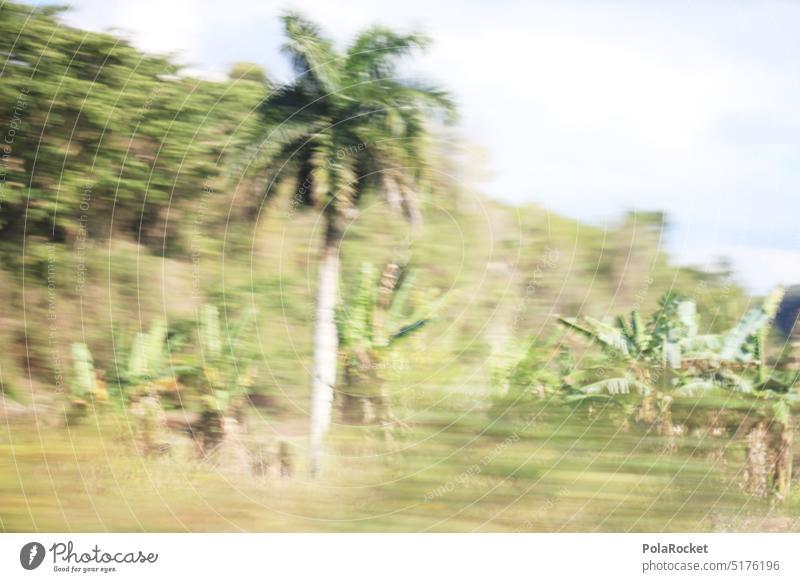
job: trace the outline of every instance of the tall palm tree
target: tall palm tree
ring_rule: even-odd
[[[262,103],[261,110],[271,131],[261,147],[276,174],[266,196],[275,191],[274,184],[287,177],[297,181],[292,207],[313,207],[324,213],[325,229],[318,278],[310,416],[311,474],[320,472],[324,440],[330,426],[337,365],[338,342],[335,318],[340,265],[339,249],[346,221],[352,219],[365,192],[380,192],[391,207],[401,212],[413,226],[419,226],[421,215],[416,191],[428,175],[426,148],[431,138],[429,128],[432,115],[446,122],[453,119],[453,106],[446,93],[434,87],[397,78],[395,69],[400,58],[429,44],[426,38],[417,34],[399,34],[382,27],[369,28],[356,37],[345,53],[337,51],[316,25],[297,14],[290,13],[282,17],[287,40],[283,47],[298,74],[292,82],[279,87]]]

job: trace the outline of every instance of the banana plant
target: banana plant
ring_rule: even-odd
[[[605,354],[617,360],[644,365],[677,367],[680,357],[680,344],[685,338],[695,336],[697,332],[696,310],[695,303],[677,294],[668,293],[660,300],[659,308],[645,325],[639,310],[633,310],[628,317],[620,316],[612,323],[604,322],[588,316],[577,318],[558,318],[561,324],[599,345]]]
[[[620,317],[614,326],[591,318],[561,318],[562,324],[600,345],[606,357],[598,376],[589,381],[596,369],[586,367],[565,382],[571,390],[567,400],[592,402],[598,400],[623,404],[633,398],[638,400],[637,417],[659,419],[659,432],[670,431],[673,401],[690,400],[688,408],[696,414],[705,408],[697,404],[715,394],[722,396],[735,422],[734,431],[746,434],[745,490],[761,498],[773,493],[777,499],[785,499],[790,485],[791,465],[791,446],[794,429],[792,412],[800,402],[795,386],[800,375],[793,371],[768,370],[765,351],[766,338],[783,296],[783,288],[776,288],[759,306],[749,310],[734,327],[719,334],[700,334],[696,307],[693,301],[677,295],[666,295],[645,329],[640,326],[638,314],[634,311],[629,321]],[[715,411],[714,418],[720,418],[719,411]]]
[[[791,483],[792,461],[791,449],[795,425],[791,410],[797,410],[800,399],[795,387],[800,375],[797,371],[770,369],[767,363],[765,347],[768,332],[784,295],[783,289],[779,287],[770,293],[759,307],[750,309],[731,330],[712,336],[696,336],[687,338],[685,345],[684,377],[676,392],[676,397],[689,397],[695,399],[691,409],[697,409],[697,399],[707,397],[716,392],[724,393],[727,408],[736,410],[735,433],[745,434],[745,466],[743,472],[743,489],[755,497],[772,497],[778,501],[786,501]]]
[[[202,380],[201,395],[202,410],[199,422],[192,429],[202,455],[207,455],[213,451],[218,450],[238,424],[236,417],[239,411],[240,396],[246,392],[252,385],[254,378],[252,355],[242,348],[242,339],[254,322],[256,313],[254,309],[245,309],[230,329],[230,333],[224,333],[218,309],[215,305],[205,304],[198,313],[198,361],[197,370],[201,372]]]
[[[501,351],[490,354],[487,362],[489,370],[491,384],[495,390],[495,397],[500,405],[505,406],[523,404],[532,399],[539,399],[550,396],[560,388],[561,378],[574,374],[575,366],[572,354],[566,346],[556,345],[551,336],[537,337],[526,340],[511,339]]]
[[[168,330],[165,322],[161,320],[155,320],[151,325],[148,331],[136,333],[129,347],[126,359],[110,371],[110,377],[114,378],[117,385],[124,396],[135,398],[142,394],[148,394],[178,389],[177,377],[185,368],[174,366],[169,357],[172,352],[172,346],[168,339]]]
[[[676,294],[667,294],[660,300],[660,307],[644,326],[638,311],[633,311],[628,319],[619,316],[614,324],[603,322],[590,317],[558,319],[562,324],[599,345],[610,360],[622,364],[623,374],[617,378],[612,376],[585,388],[584,392],[613,394],[628,393],[633,389],[643,393],[644,387],[637,383],[651,384],[654,377],[661,379],[661,387],[678,387],[683,394],[694,394],[706,388],[711,389],[721,386],[739,392],[748,392],[775,385],[784,390],[787,386],[768,374],[764,352],[764,345],[769,326],[774,319],[784,291],[780,287],[770,294],[760,306],[749,310],[733,328],[720,334],[700,334],[696,304],[691,300]],[[755,368],[759,373],[754,376],[742,373]],[[608,371],[616,369],[612,365]]]
[[[513,381],[521,376],[518,371],[530,360],[538,354],[534,340],[527,343],[521,340],[511,340],[502,349],[490,354],[487,362],[489,371],[490,383],[495,388],[497,397],[514,396],[519,386]],[[530,384],[529,378],[525,378],[521,383]]]
[[[91,403],[103,402],[107,400],[108,396],[104,380],[100,377],[95,369],[91,351],[85,343],[73,343],[71,347],[72,363],[72,376],[70,384],[71,401],[66,413],[67,424],[72,424],[85,416]]]
[[[73,363],[73,378],[70,386],[73,399],[82,401],[86,401],[94,395],[96,388],[96,374],[92,357],[91,352],[85,343],[73,343],[71,347],[71,351]]]
[[[758,368],[760,380],[764,382],[767,378],[764,354],[764,346],[769,329],[776,315],[784,293],[783,289],[778,287],[767,296],[761,305],[746,312],[737,324],[727,331],[717,334],[698,334],[695,328],[680,339],[679,348],[682,353],[682,363],[685,367],[695,361],[712,363],[718,367],[733,369],[744,369],[754,366]]]
[[[595,404],[602,402],[636,408],[638,419],[653,422],[658,415],[654,401],[664,401],[663,394],[671,379],[666,370],[677,367],[680,357],[680,343],[682,339],[696,333],[697,326],[694,304],[679,295],[667,294],[660,300],[660,307],[645,324],[638,310],[633,310],[628,317],[620,316],[612,323],[586,316],[578,318],[558,318],[561,324],[601,347],[603,358],[596,362],[566,376],[567,401]]]
[[[167,354],[167,331],[165,323],[160,320],[153,322],[149,331],[137,333],[130,348],[127,365],[123,375],[124,382],[130,386],[137,386],[151,382],[165,375],[164,364]]]
[[[345,388],[339,391],[342,398],[342,410],[346,419],[356,423],[368,422],[372,418],[382,424],[390,422],[392,418],[386,393],[380,373],[387,356],[399,341],[419,331],[431,321],[444,300],[445,296],[415,302],[413,297],[416,278],[415,272],[395,264],[387,265],[380,277],[376,279],[376,271],[370,263],[364,263],[361,268],[359,281],[352,293],[339,303],[336,317],[340,349],[345,362],[344,369]]]
[[[724,389],[732,392],[747,394],[765,390],[778,393],[788,392],[797,378],[770,370],[766,362],[765,346],[767,335],[776,315],[783,296],[783,289],[779,287],[769,294],[760,306],[749,310],[735,326],[722,333],[701,335],[696,333],[689,333],[676,344],[680,355],[675,366],[684,372],[678,387],[678,395],[695,396],[706,390]]]
[[[800,376],[798,371],[770,369],[767,363],[765,349],[767,335],[783,297],[783,289],[779,288],[768,295],[761,305],[748,311],[736,325],[726,332],[704,340],[703,350],[688,354],[693,368],[692,377],[677,389],[677,395],[698,398],[710,396],[715,390],[725,393],[727,407],[737,409],[735,432],[745,435],[745,462],[742,487],[750,495],[763,498],[770,497],[779,502],[786,501],[791,484],[792,462],[791,450],[795,426],[792,412],[797,410],[800,398],[795,387]],[[710,366],[696,366],[700,361],[713,362]]]
[[[217,307],[209,304],[203,306],[199,315],[200,365],[205,381],[205,392],[203,396],[203,402],[206,409],[223,416],[228,416],[235,401],[251,387],[254,379],[253,365],[254,357],[242,347],[242,339],[254,322],[256,313],[255,309],[245,309],[232,326],[229,334],[224,334]]]

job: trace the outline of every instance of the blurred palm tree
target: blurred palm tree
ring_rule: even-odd
[[[391,207],[402,213],[414,228],[420,224],[421,216],[418,192],[430,181],[429,146],[431,138],[430,120],[452,121],[455,109],[444,90],[396,77],[398,59],[429,44],[426,37],[416,34],[399,34],[383,27],[372,27],[359,34],[344,53],[337,51],[315,24],[292,12],[282,17],[287,40],[283,48],[298,75],[292,82],[276,88],[260,107],[270,131],[258,150],[275,174],[266,193],[267,198],[276,191],[276,183],[288,178],[297,182],[291,210],[304,207],[318,208],[326,219],[316,301],[313,373],[310,404],[311,474],[319,474],[324,440],[330,425],[337,364],[338,343],[335,316],[340,266],[339,249],[346,223],[354,219],[362,196],[369,191],[379,192]]]

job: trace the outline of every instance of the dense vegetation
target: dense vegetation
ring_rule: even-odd
[[[252,63],[233,64],[228,80],[216,82],[187,77],[171,58],[144,54],[119,37],[62,26],[56,9],[5,3],[0,8],[0,118],[4,138],[0,187],[0,342],[0,530],[149,530],[587,530],[786,529],[800,502],[791,481],[795,394],[791,356],[772,327],[780,297],[749,299],[722,265],[715,273],[675,267],[660,247],[667,221],[660,213],[628,213],[612,229],[585,225],[534,206],[515,208],[491,201],[456,180],[471,151],[451,130],[453,104],[436,85],[396,80],[396,60],[424,49],[427,38],[371,27],[340,53],[317,27],[296,14],[285,17],[286,51],[298,69],[295,81],[280,85]],[[330,422],[326,470],[311,480],[309,436],[324,439]],[[336,390],[332,406],[309,406],[309,393],[322,359],[326,385]]]

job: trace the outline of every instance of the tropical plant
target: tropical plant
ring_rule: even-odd
[[[537,337],[526,341],[511,340],[503,349],[491,354],[489,360],[490,381],[496,392],[496,397],[503,401],[517,403],[527,401],[530,397],[541,398],[560,388],[560,376],[566,376],[573,368],[569,352],[562,347],[554,345],[551,338],[541,338]]]
[[[169,334],[166,324],[163,320],[154,320],[148,331],[141,331],[136,333],[127,348],[127,353],[122,352],[125,356],[115,360],[108,374],[110,381],[116,385],[122,398],[135,400],[144,395],[156,395],[160,392],[176,392],[180,387],[177,376],[190,369],[185,366],[176,366],[171,358],[175,346],[168,339]]]
[[[87,345],[83,343],[74,343],[71,347],[73,362],[73,380],[71,384],[71,393],[74,399],[86,400],[94,394],[96,385],[96,381],[95,370],[91,353]]]
[[[717,334],[700,334],[696,305],[693,301],[678,294],[668,293],[660,300],[660,307],[645,326],[637,310],[631,313],[630,320],[619,316],[615,325],[599,321],[591,317],[573,318],[560,318],[561,323],[599,345],[610,358],[626,364],[626,374],[617,378],[611,377],[592,390],[581,390],[587,393],[607,393],[603,386],[607,384],[616,387],[615,393],[627,393],[631,387],[643,392],[645,388],[636,382],[651,385],[658,379],[657,384],[665,388],[677,388],[679,394],[693,394],[702,389],[721,385],[744,392],[765,387],[770,382],[777,382],[774,378],[770,379],[764,355],[764,345],[768,328],[774,317],[782,295],[781,289],[777,289],[766,298],[761,306],[752,309],[730,330]],[[741,372],[755,368],[759,372],[752,377]]]
[[[179,384],[176,376],[177,371],[168,358],[171,354],[166,323],[161,320],[154,320],[147,332],[141,331],[134,335],[127,352],[127,359],[119,358],[125,365],[115,363],[114,368],[110,372],[110,376],[118,388],[120,397],[129,403],[129,411],[135,422],[136,445],[140,453],[147,455],[165,453],[169,448],[166,436],[166,420],[160,397],[161,392],[178,390]]]
[[[103,376],[95,370],[93,358],[90,350],[86,343],[72,343],[71,350],[73,367],[70,388],[71,400],[66,412],[67,424],[75,423],[87,413],[89,405],[94,402],[104,402],[108,396]]]
[[[791,449],[795,427],[792,412],[800,400],[794,386],[800,376],[797,371],[773,369],[768,364],[766,354],[766,342],[769,329],[776,316],[783,297],[783,288],[778,288],[769,294],[760,306],[749,310],[741,320],[727,332],[713,336],[700,336],[688,338],[684,363],[689,376],[676,391],[678,396],[701,397],[715,390],[725,390],[727,407],[737,409],[734,430],[740,434],[745,434],[746,452],[743,485],[747,492],[758,497],[765,497],[773,493],[778,500],[785,500],[791,483],[792,454]]]
[[[318,279],[310,412],[311,474],[320,472],[324,440],[330,425],[337,364],[337,335],[335,316],[340,266],[339,248],[346,222],[353,219],[360,201],[368,191],[380,192],[392,207],[402,211],[411,223],[417,226],[421,218],[418,189],[426,183],[429,155],[425,154],[430,136],[428,121],[432,113],[452,114],[454,106],[443,91],[425,84],[396,78],[397,60],[428,44],[428,39],[418,34],[399,34],[382,27],[372,27],[359,34],[344,53],[337,51],[316,25],[295,13],[282,17],[287,41],[283,47],[298,75],[293,82],[276,88],[261,106],[269,131],[258,155],[276,172],[266,197],[276,191],[275,184],[287,177],[297,182],[291,207],[317,207],[326,220]]]
[[[386,427],[394,420],[381,372],[388,355],[400,340],[417,332],[430,322],[445,297],[420,301],[416,307],[412,299],[416,277],[415,272],[394,264],[388,264],[378,279],[372,264],[364,263],[361,268],[359,280],[348,299],[341,302],[337,311],[337,326],[341,351],[344,362],[344,388],[339,390],[342,400],[342,412],[347,421],[355,423],[376,422]]]
[[[672,403],[687,399],[691,404],[685,407],[694,414],[708,412],[703,399],[713,403],[710,417],[717,423],[727,414],[735,432],[746,435],[745,489],[755,496],[765,496],[771,491],[782,500],[788,491],[791,470],[791,445],[794,427],[791,411],[799,399],[793,388],[798,378],[797,372],[769,370],[765,351],[766,336],[780,304],[784,291],[780,287],[768,295],[761,305],[748,311],[735,326],[719,334],[698,334],[699,324],[694,301],[671,293],[662,298],[660,308],[645,327],[635,310],[629,320],[619,318],[615,326],[590,318],[561,318],[561,322],[602,347],[607,359],[597,368],[587,366],[565,381],[569,388],[568,400],[594,402],[598,400],[618,404],[635,397],[638,401],[636,420],[656,421],[661,434],[673,434]]]
[[[235,419],[241,404],[241,398],[252,385],[254,377],[253,355],[242,347],[242,338],[254,323],[256,313],[254,309],[245,309],[233,325],[229,334],[223,333],[218,307],[207,304],[202,307],[199,313],[199,364],[204,380],[202,387],[202,402],[203,408],[199,425],[196,427],[201,437],[201,448],[204,453],[216,448],[237,423]]]
[[[168,350],[166,324],[160,320],[155,320],[148,332],[138,332],[134,337],[128,356],[127,364],[120,377],[124,384],[130,387],[148,385],[165,376],[172,376],[170,371],[165,370],[165,362]]]
[[[670,435],[674,432],[670,414],[670,397],[666,392],[670,385],[670,369],[675,367],[675,344],[696,325],[692,303],[678,296],[668,294],[660,301],[660,307],[645,325],[638,310],[633,310],[628,318],[619,316],[615,323],[607,323],[587,316],[580,318],[559,318],[561,324],[600,345],[605,357],[600,361],[583,364],[582,368],[564,377],[568,401],[594,404],[619,404],[635,413],[634,420],[655,426],[660,434]]]

